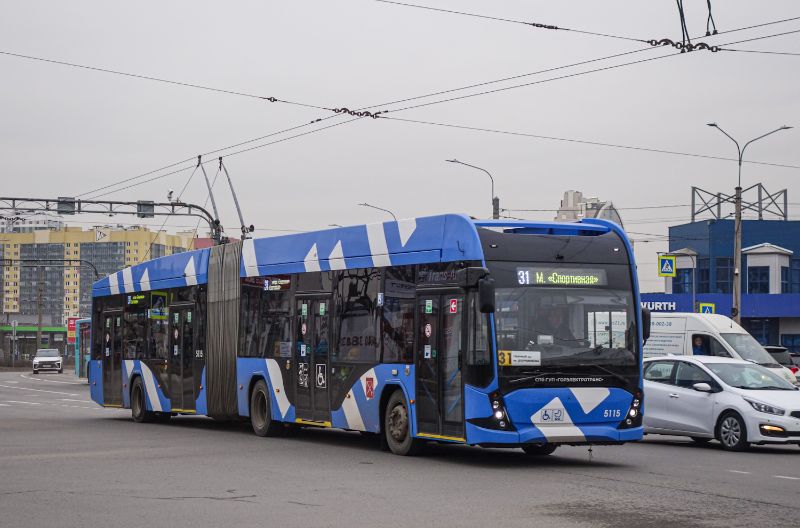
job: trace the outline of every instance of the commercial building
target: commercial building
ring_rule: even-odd
[[[780,344],[800,353],[800,221],[754,219],[742,221],[742,271],[740,275],[742,298],[741,314],[743,326],[762,344]],[[665,293],[646,293],[642,295],[643,304],[655,311],[708,311],[731,316],[734,273],[734,220],[720,214],[721,218],[706,219],[669,227],[669,253],[675,257],[675,278],[665,278]],[[783,218],[787,218],[783,209]]]
[[[11,321],[17,321],[19,333],[25,343],[35,337],[40,306],[42,313],[41,325],[47,329],[43,338],[44,343],[60,348],[67,318],[87,316],[91,308],[91,285],[96,280],[95,269],[99,278],[142,261],[189,250],[193,247],[193,231],[175,235],[151,231],[144,227],[105,226],[87,230],[77,227],[63,227],[52,229],[50,224],[27,225],[16,222],[0,234],[0,274],[2,280],[2,302],[0,309],[0,350],[10,350],[8,337],[11,331]],[[30,346],[20,344],[20,349],[28,350]]]

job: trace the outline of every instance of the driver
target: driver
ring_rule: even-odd
[[[555,343],[564,342],[575,341],[575,338],[569,325],[567,307],[565,306],[556,305],[548,308],[543,320],[538,321],[537,328],[539,335],[549,335],[553,337]]]

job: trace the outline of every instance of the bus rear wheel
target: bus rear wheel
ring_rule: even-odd
[[[412,436],[408,405],[402,391],[397,390],[390,396],[385,410],[384,427],[384,431],[386,442],[390,450],[395,454],[405,456],[413,455],[420,451],[421,441]]]
[[[143,384],[141,378],[137,377],[134,381],[133,385],[131,389],[130,398],[132,418],[135,422],[139,423],[152,422],[155,418],[155,413],[146,410],[146,405],[145,394]]]
[[[265,380],[259,380],[253,388],[250,398],[250,413],[251,425],[255,434],[260,437],[277,436],[284,432],[285,429],[282,423],[272,420],[271,415],[269,390]]]
[[[556,444],[549,443],[547,444],[528,444],[522,446],[522,450],[529,456],[546,456],[551,454],[557,449],[558,445]]]

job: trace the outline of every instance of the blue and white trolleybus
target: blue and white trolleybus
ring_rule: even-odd
[[[550,454],[560,444],[617,444],[642,439],[642,344],[649,315],[641,313],[633,252],[625,233],[614,223],[598,220],[564,223],[472,219],[462,215],[442,215],[255,239],[167,256],[126,268],[93,284],[90,383],[92,400],[104,406],[131,408],[134,421],[165,420],[180,414],[249,419],[256,435],[279,435],[298,427],[329,427],[380,434],[383,444],[397,454],[412,454],[427,440],[496,447],[519,447],[531,455]]]

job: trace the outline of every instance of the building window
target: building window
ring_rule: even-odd
[[[790,266],[790,293],[800,293],[800,259],[792,259]]]
[[[676,278],[673,278],[673,293],[678,294],[685,294],[692,293],[693,277],[693,270],[690,268],[686,269],[676,269]]]
[[[790,268],[787,266],[781,266],[781,293],[790,293]]]
[[[781,345],[787,348],[790,352],[795,353],[800,353],[800,334],[785,334],[781,336]]]
[[[698,273],[697,293],[705,294],[711,292],[710,287],[710,259],[707,258],[697,259]]]
[[[754,266],[752,267],[748,267],[748,284],[747,291],[751,294],[766,294],[770,293],[769,288],[769,266]]]
[[[716,293],[732,293],[733,268],[733,259],[728,257],[716,258]]]

